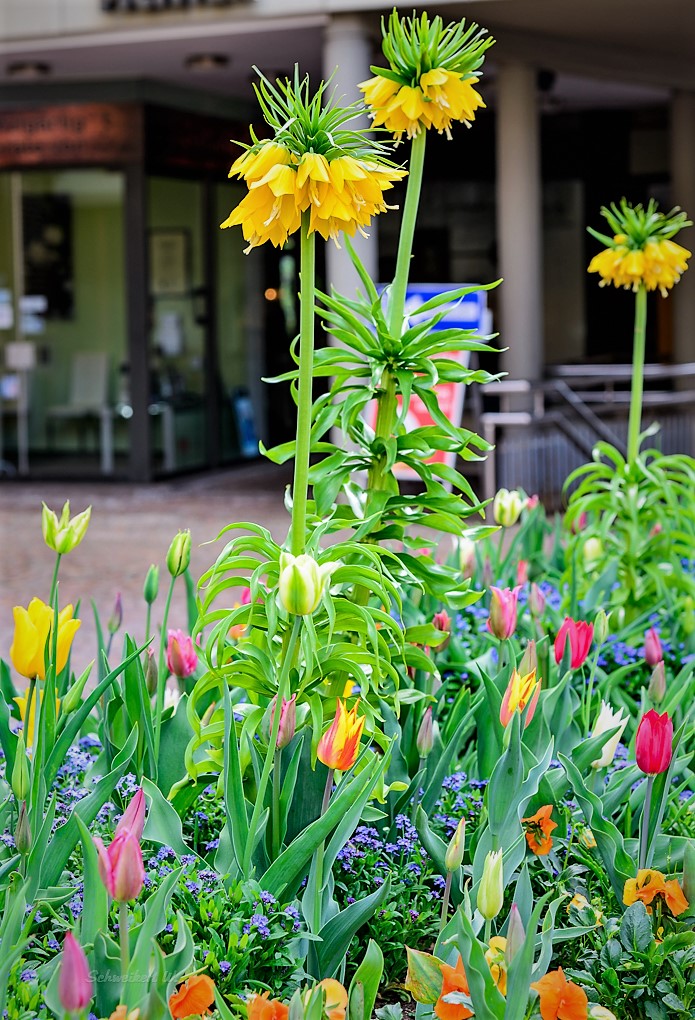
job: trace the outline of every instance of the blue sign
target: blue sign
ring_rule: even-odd
[[[454,327],[485,333],[489,332],[489,313],[487,307],[487,292],[483,290],[474,290],[448,305],[441,306],[435,311],[440,312],[446,309],[446,315],[434,329],[442,330]],[[425,283],[427,284],[409,284],[406,293],[405,312],[412,324],[417,324],[420,318],[417,314],[417,308],[435,296],[467,286],[463,284]]]

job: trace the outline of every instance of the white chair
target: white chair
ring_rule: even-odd
[[[51,406],[46,409],[46,415],[49,428],[57,421],[75,421],[79,426],[83,426],[94,420],[98,421],[100,429],[100,442],[101,470],[103,474],[113,473],[113,411],[108,401],[109,355],[105,352],[82,351],[73,355],[71,367],[68,401],[64,404]]]

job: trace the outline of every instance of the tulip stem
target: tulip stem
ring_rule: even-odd
[[[491,919],[486,919],[484,929],[484,943],[489,946],[490,941],[491,937],[491,929],[492,923]]]
[[[127,902],[119,902],[119,931],[120,953],[121,964],[122,986],[124,992],[130,960],[128,925],[128,907]]]
[[[595,676],[600,650],[600,645],[596,650],[593,660],[588,683],[585,688],[584,696],[583,717],[583,727],[585,735],[588,737],[591,712],[591,705],[595,680]]]
[[[291,555],[298,556],[304,553],[306,544],[306,520],[310,456],[313,397],[315,276],[315,234],[309,234],[310,210],[302,214],[300,234],[300,336],[298,378],[296,444],[292,496]]]
[[[273,719],[263,768],[259,782],[252,815],[249,827],[242,868],[243,878],[249,878],[253,851],[256,844],[255,834],[264,805],[266,791],[271,769],[275,758],[275,752],[282,713],[281,708],[285,698],[290,669],[294,662],[294,656],[301,625],[301,617],[295,614],[279,677],[276,698],[276,710],[273,714]]]
[[[641,821],[642,821],[640,836],[639,863],[639,868],[644,870],[647,866],[647,862],[649,842],[649,826],[651,807],[652,794],[654,779],[654,775],[648,775],[643,812]]]
[[[52,579],[49,604],[53,607],[57,587],[60,561],[61,563],[62,553],[56,553],[56,557]]]
[[[281,787],[281,770],[282,748],[276,748],[274,756],[273,773],[272,826],[272,861],[276,860],[280,853],[281,840],[280,839],[280,809]],[[276,703],[276,713],[277,711],[277,701]]]
[[[442,901],[442,906],[439,933],[440,936],[447,922],[448,909],[449,905],[452,880],[452,871],[447,871],[445,886]]]
[[[167,593],[162,622],[161,629],[157,675],[156,709],[154,740],[154,760],[152,767],[156,778],[161,737],[161,718],[163,710],[167,674],[164,669],[165,649],[166,649],[168,620],[176,577],[172,575]]]
[[[647,307],[647,292],[644,284],[640,284],[635,297],[635,311],[633,349],[633,366],[628,431],[627,458],[628,464],[633,464],[639,454],[639,438],[640,440],[645,350],[645,342]]]
[[[315,891],[313,907],[313,933],[317,935],[321,928],[322,912],[322,895],[325,843],[323,839],[316,850],[315,885]],[[328,768],[321,809],[321,817],[325,814],[329,804],[332,792],[334,775],[334,769]]]

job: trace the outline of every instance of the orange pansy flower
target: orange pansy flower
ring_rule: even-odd
[[[678,916],[689,908],[689,903],[684,894],[682,887],[676,879],[666,880],[664,884],[663,896],[670,911],[674,916]]]
[[[623,896],[623,903],[629,906],[639,900],[649,907],[655,897],[664,893],[665,885],[662,873],[652,869],[639,869],[635,879],[630,879],[625,882]]]
[[[542,1020],[587,1020],[588,1012],[588,998],[583,989],[566,978],[561,967],[555,971],[549,972],[537,982],[532,984],[531,988],[538,992],[540,999],[540,1011]]]
[[[329,1020],[345,1020],[346,1011],[348,1003],[348,995],[346,990],[342,984],[335,979],[328,978],[319,982],[319,986],[324,989],[325,997],[324,1012]]]
[[[209,1007],[214,1004],[215,996],[215,984],[208,975],[193,975],[182,984],[178,990],[169,997],[169,1009],[174,1020],[184,1020],[189,1017],[204,1016],[210,1012]]]
[[[552,846],[552,840],[551,833],[558,825],[549,818],[553,809],[553,805],[544,805],[532,816],[520,819],[526,830],[525,834],[528,845],[533,852],[539,856],[548,854]]]
[[[247,1010],[247,1016],[248,1020],[287,1020],[289,1013],[289,1007],[277,999],[269,999],[269,990],[261,994],[256,995],[251,999]]]
[[[475,1014],[463,1004],[455,1003],[444,1002],[444,997],[452,992],[462,992],[469,996],[470,992],[464,966],[461,956],[459,955],[457,963],[455,967],[445,964],[441,964],[441,969],[443,981],[440,996],[435,1005],[434,1011],[439,1020],[467,1020]]]

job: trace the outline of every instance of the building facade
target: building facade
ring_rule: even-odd
[[[252,89],[254,64],[270,78],[291,73],[295,62],[314,79],[331,74],[338,94],[351,100],[379,57],[380,19],[389,10],[371,0],[61,0],[5,0],[0,7],[0,388],[4,471],[47,476],[93,474],[142,481],[185,470],[215,467],[251,454],[257,438],[272,442],[286,440],[293,416],[288,394],[259,380],[287,369],[295,316],[286,296],[297,292],[294,250],[242,252],[241,234],[218,229],[240,194],[225,175],[250,122],[259,120]],[[549,0],[482,0],[431,5],[432,14],[479,21],[496,38],[480,87],[486,103],[472,129],[428,144],[427,169],[412,275],[422,282],[505,282],[490,298],[503,353],[492,362],[515,378],[539,381],[550,364],[625,362],[631,353],[631,296],[600,289],[585,271],[595,245],[584,228],[601,226],[600,207],[624,195],[633,201],[659,200],[695,213],[695,11],[668,1],[655,12],[644,0],[586,0],[579,11]],[[649,360],[695,362],[695,275],[687,274],[671,298],[651,301]],[[388,279],[395,257],[399,213],[382,215],[359,252],[376,279]],[[357,286],[345,253],[328,244],[320,268],[321,281],[348,293]]]

